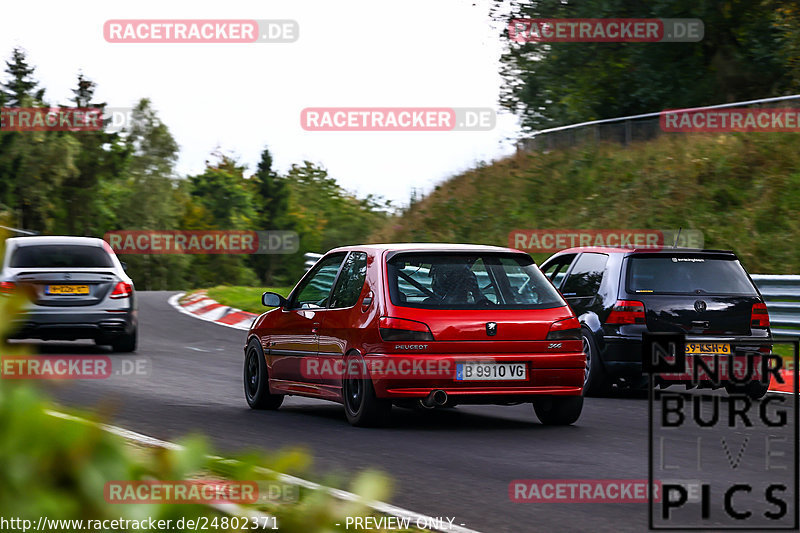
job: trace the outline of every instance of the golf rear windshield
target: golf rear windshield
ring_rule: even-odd
[[[714,295],[757,295],[756,291],[742,266],[737,259],[717,256],[699,256],[665,255],[656,257],[650,256],[633,256],[629,259],[628,276],[628,290],[632,293],[690,294],[695,295],[707,294]]]
[[[14,251],[9,266],[13,268],[104,268],[113,267],[113,263],[109,254],[99,246],[74,245],[37,245],[35,246],[23,246]]]
[[[402,253],[392,257],[387,263],[389,290],[392,303],[399,306],[432,309],[542,309],[566,305],[558,293],[528,256],[520,254],[497,254],[491,253],[475,254],[453,253]]]

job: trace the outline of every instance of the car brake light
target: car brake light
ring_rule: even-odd
[[[429,327],[424,323],[411,320],[389,317],[381,317],[379,320],[379,330],[381,338],[385,341],[433,341],[434,339]]]
[[[581,340],[581,329],[580,324],[575,317],[568,317],[570,318],[560,320],[553,323],[550,327],[546,340]]]
[[[616,324],[620,325],[629,324],[645,324],[645,311],[644,304],[639,301],[618,300],[615,304],[605,322],[607,324]]]
[[[16,292],[16,287],[15,283],[7,281],[2,281],[0,284],[0,294],[10,295]]]
[[[128,283],[122,282],[118,282],[111,294],[109,298],[117,299],[130,297],[132,293],[132,285]]]
[[[752,305],[751,318],[751,327],[764,328],[770,328],[770,321],[768,312],[767,307],[764,303],[756,303]]]

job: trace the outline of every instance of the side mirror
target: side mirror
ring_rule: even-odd
[[[283,307],[288,301],[282,296],[276,293],[272,292],[266,292],[262,294],[262,304],[266,307]]]

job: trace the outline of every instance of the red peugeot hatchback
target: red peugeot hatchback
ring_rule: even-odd
[[[379,425],[387,419],[392,405],[431,408],[461,404],[492,404],[509,405],[531,402],[541,423],[559,425],[574,423],[581,414],[585,364],[579,323],[568,305],[527,254],[511,249],[487,246],[435,244],[391,244],[342,247],[328,252],[305,275],[286,299],[275,293],[263,293],[262,304],[276,308],[259,316],[250,328],[245,349],[244,386],[247,403],[254,409],[278,409],[285,395],[297,395],[343,402],[348,421],[355,426]]]

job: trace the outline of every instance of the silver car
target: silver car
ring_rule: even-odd
[[[27,295],[30,300],[27,311],[12,335],[13,338],[34,338],[48,340],[94,339],[98,345],[111,345],[117,352],[134,352],[137,344],[137,313],[134,286],[114,252],[105,241],[95,238],[59,236],[13,237],[5,241],[6,250],[0,277],[0,292],[6,295],[19,292]]]

